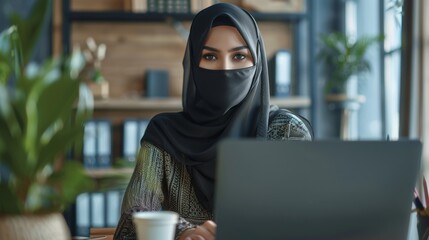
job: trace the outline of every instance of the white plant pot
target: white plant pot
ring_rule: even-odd
[[[71,237],[69,229],[62,214],[58,213],[51,213],[49,214],[35,214],[13,215],[0,215],[0,239],[8,239],[31,240],[67,240],[71,239]]]

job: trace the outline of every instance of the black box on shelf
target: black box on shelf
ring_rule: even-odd
[[[273,97],[287,97],[291,95],[291,89],[292,67],[292,59],[291,54],[289,50],[282,49],[277,51],[274,55],[269,61],[269,65],[270,89],[270,95]]]
[[[145,85],[144,83],[145,89],[145,97],[150,98],[164,98],[169,96],[169,75],[167,70],[157,70],[151,69],[146,71],[145,76]]]

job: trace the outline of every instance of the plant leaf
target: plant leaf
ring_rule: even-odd
[[[4,182],[0,182],[0,192],[1,198],[4,200],[0,200],[0,211],[1,213],[10,214],[19,213],[22,208],[23,207],[18,204],[20,203],[19,199],[13,190]]]
[[[17,26],[19,34],[22,40],[23,64],[27,65],[32,55],[38,39],[43,28],[47,23],[52,4],[51,0],[38,0],[32,7],[28,17],[24,18],[13,12],[9,17],[12,24]]]
[[[17,28],[16,26],[12,26],[5,30],[0,33],[0,61],[3,65],[0,71],[1,76],[0,77],[0,83],[6,84],[6,83],[10,76],[10,72],[13,70],[15,73],[15,77],[21,76],[23,68],[21,44]]]
[[[60,171],[56,172],[48,178],[48,183],[56,189],[56,195],[54,200],[58,203],[59,207],[63,208],[64,206],[74,202],[75,198],[82,192],[89,191],[93,189],[94,183],[91,178],[86,175],[81,164],[75,161],[65,161],[63,166]]]
[[[55,122],[62,119],[67,119],[72,118],[73,111],[71,110],[79,95],[79,82],[75,80],[67,79],[63,79],[63,77],[51,83],[44,83],[47,84],[43,87],[43,91],[40,93],[37,105],[37,109],[39,116],[43,116],[40,120],[38,127],[39,136],[43,134],[48,128],[52,127]],[[63,125],[63,129],[69,127]],[[67,89],[66,93],[63,89]]]
[[[66,129],[62,129],[61,131],[55,133],[51,139],[47,144],[40,146],[40,158],[38,162],[37,169],[40,169],[47,164],[53,164],[53,162],[58,155],[64,155],[66,150],[71,148],[76,141],[82,139],[83,135],[83,126],[71,126]]]

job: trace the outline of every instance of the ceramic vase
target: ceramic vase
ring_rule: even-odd
[[[51,213],[49,214],[34,214],[12,215],[0,215],[0,239],[4,239],[35,240],[67,240],[71,239],[70,231],[68,227],[62,214],[60,213]]]

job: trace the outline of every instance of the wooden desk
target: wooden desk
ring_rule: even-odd
[[[90,231],[90,236],[93,237],[102,236],[106,236],[106,238],[100,238],[100,240],[113,240],[113,238],[115,231],[116,228],[91,228]]]

